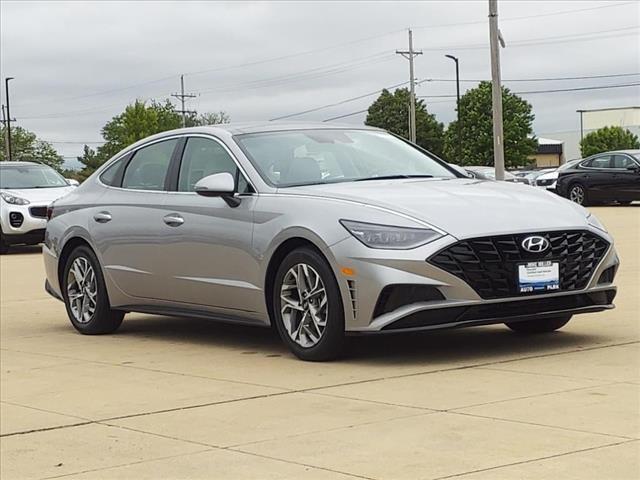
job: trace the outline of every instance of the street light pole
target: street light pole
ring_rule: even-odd
[[[500,65],[500,46],[501,40],[498,25],[498,17],[497,0],[489,0],[489,16],[490,38],[492,84],[493,136],[494,160],[495,176],[496,180],[504,180],[504,169],[505,165],[504,161],[503,138],[503,119],[502,96]]]
[[[456,95],[457,125],[457,141],[458,139],[457,152],[458,156],[457,161],[460,162],[461,160],[461,150],[462,146],[461,129],[460,102],[460,90],[459,67],[459,59],[452,55],[447,54],[445,57],[449,58],[455,62],[456,80]]]
[[[7,117],[6,116],[7,139],[7,153],[8,155],[7,160],[10,161],[12,160],[11,137],[11,125],[10,127],[11,119],[10,109],[9,88],[9,81],[15,77],[6,77],[5,80],[6,109]]]

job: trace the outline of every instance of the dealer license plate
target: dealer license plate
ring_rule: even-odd
[[[553,291],[559,289],[559,263],[550,261],[541,261],[539,262],[530,262],[518,265],[518,285],[520,293],[526,293],[544,291]]]

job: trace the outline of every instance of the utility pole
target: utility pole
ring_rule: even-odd
[[[491,61],[492,83],[492,97],[493,131],[494,163],[496,180],[504,180],[504,169],[503,130],[502,91],[501,86],[500,55],[500,43],[504,47],[504,43],[500,36],[498,25],[498,17],[497,0],[489,0],[489,16],[490,38]]]
[[[185,109],[185,99],[190,98],[194,98],[198,95],[192,94],[185,94],[184,83],[184,75],[180,75],[181,89],[181,93],[179,94],[176,93],[171,95],[172,96],[179,99],[181,102],[181,110],[177,111],[182,114],[182,127],[184,128],[186,125],[186,114],[195,114],[195,111],[190,111]]]
[[[11,132],[11,128],[10,124],[12,120],[10,114],[9,86],[9,81],[15,77],[6,77],[5,80],[6,109],[6,120],[7,156],[7,160],[10,161],[12,160]]]
[[[455,62],[456,84],[456,94],[457,126],[457,143],[458,141],[457,150],[458,162],[462,162],[461,155],[462,142],[461,133],[461,127],[460,104],[460,89],[459,66],[459,59],[452,55],[448,54],[444,56],[451,59]]]
[[[582,142],[584,138],[583,121],[583,114],[585,110],[577,110],[577,111],[580,115],[580,141]]]
[[[5,144],[5,154],[7,161],[10,157],[9,150],[8,133],[8,129],[5,128],[4,132],[5,140],[4,138]],[[6,126],[6,122],[5,105],[1,105],[2,115],[2,124]]]
[[[409,51],[402,51],[396,50],[396,53],[401,55],[409,60],[410,74],[410,98],[409,133],[410,137],[409,140],[414,143],[416,142],[416,122],[415,99],[415,87],[414,64],[414,57],[422,54],[422,51],[414,51],[413,48],[412,31],[408,28],[409,44]]]

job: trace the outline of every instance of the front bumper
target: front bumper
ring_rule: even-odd
[[[433,243],[416,249],[403,251],[375,250],[366,248],[355,239],[349,238],[332,246],[331,251],[343,298],[347,333],[356,334],[437,329],[508,322],[565,314],[594,312],[614,308],[613,301],[616,291],[613,281],[619,261],[612,243],[594,270],[584,288],[529,295],[513,296],[489,299],[483,298],[467,283],[460,278],[426,261],[435,253],[455,242],[452,237],[445,237]],[[404,304],[394,305],[392,309],[381,309],[379,302],[385,288],[391,286],[418,286],[423,291],[422,298],[412,298]],[[343,267],[347,267],[356,274],[348,277],[341,273]]]
[[[4,242],[9,245],[20,244],[34,244],[41,243],[44,239],[44,233],[46,226],[46,209],[49,203],[33,203],[26,205],[11,205],[3,202],[2,208],[0,210],[0,223],[2,230]],[[15,220],[20,219],[19,225]],[[12,216],[15,218],[12,223]]]

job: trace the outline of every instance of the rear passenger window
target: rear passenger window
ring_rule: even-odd
[[[248,185],[242,174],[238,173],[238,167],[233,159],[222,145],[216,141],[209,139],[197,137],[193,137],[188,139],[184,152],[179,172],[178,191],[187,192],[191,192],[195,191],[195,184],[201,179],[207,176],[225,172],[230,173],[233,177],[238,179],[237,189],[238,193],[247,193]]]
[[[140,149],[136,152],[126,168],[122,183],[122,188],[146,190],[164,190],[165,180],[173,152],[179,139],[173,139],[156,143]]]
[[[128,155],[116,161],[105,170],[99,177],[101,182],[106,185],[111,186],[120,186],[121,177],[121,170],[126,160],[130,157]]]
[[[610,166],[610,158],[612,158],[608,155],[606,156],[598,157],[591,160],[585,164],[582,165],[585,166],[592,168],[609,168]]]

